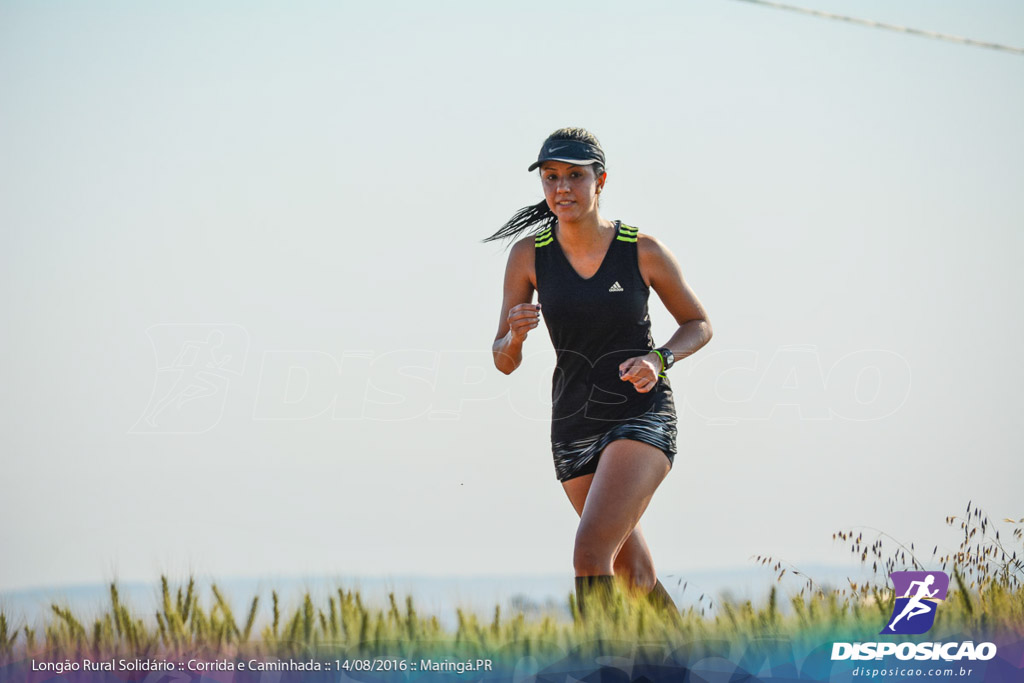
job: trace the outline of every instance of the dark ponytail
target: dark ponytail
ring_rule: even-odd
[[[540,203],[522,208],[513,215],[499,230],[489,237],[482,240],[483,243],[507,238],[511,240],[524,233],[538,233],[556,224],[557,218],[543,199]]]

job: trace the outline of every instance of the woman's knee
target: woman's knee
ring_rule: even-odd
[[[617,544],[615,539],[609,538],[598,530],[591,530],[581,525],[578,529],[574,545],[573,560],[574,568],[577,575],[597,575],[614,573],[613,568],[613,562]]]

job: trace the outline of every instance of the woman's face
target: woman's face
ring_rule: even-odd
[[[595,177],[593,165],[573,165],[565,162],[549,161],[542,164],[540,171],[545,198],[549,207],[560,221],[577,222],[597,211],[597,197],[605,181],[607,173]]]

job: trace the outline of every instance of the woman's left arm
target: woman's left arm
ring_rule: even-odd
[[[658,347],[668,347],[672,352],[676,362],[694,353],[708,343],[712,337],[712,330],[706,311],[695,294],[683,278],[680,266],[673,255],[660,241],[648,235],[640,234],[638,238],[638,258],[641,274],[648,285],[654,289],[665,306],[679,324],[678,328],[668,341]],[[620,365],[620,378],[632,383],[638,392],[645,393],[655,386],[662,362],[654,352],[647,355],[628,359]]]
[[[648,235],[640,235],[638,242],[638,257],[641,273],[680,326],[667,342],[661,345],[669,348],[677,361],[693,354],[709,342],[713,333],[706,311],[693,291],[684,279],[679,264],[671,252],[657,239]]]

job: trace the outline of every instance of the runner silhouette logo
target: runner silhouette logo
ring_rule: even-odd
[[[948,575],[940,571],[900,571],[890,573],[896,597],[892,614],[887,624],[880,634],[901,634],[906,635],[923,634],[933,626],[938,602],[946,598],[949,582]]]

